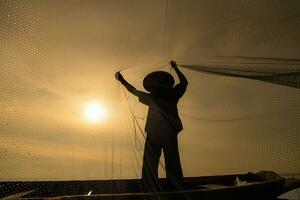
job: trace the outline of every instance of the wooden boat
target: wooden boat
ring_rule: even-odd
[[[7,199],[94,199],[113,200],[162,199],[170,199],[174,200],[181,199],[195,199],[199,200],[218,199],[232,200],[239,199],[273,199],[284,193],[294,189],[300,187],[300,179],[285,179],[273,172],[267,171],[262,171],[255,174],[253,173],[217,176],[193,177],[186,177],[184,180],[184,185],[181,190],[173,191],[169,189],[166,179],[159,179],[162,191],[149,193],[142,192],[142,183],[140,179],[122,180],[105,180],[83,181],[47,181],[25,182],[0,182],[0,197]]]

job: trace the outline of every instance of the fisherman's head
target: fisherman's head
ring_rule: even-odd
[[[165,90],[173,88],[175,81],[173,77],[170,73],[163,71],[156,71],[149,74],[144,78],[143,83],[144,88],[151,93],[159,93]]]

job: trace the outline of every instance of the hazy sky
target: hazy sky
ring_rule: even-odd
[[[259,57],[293,59],[299,59],[300,45],[300,2],[296,0],[279,1],[275,0],[250,1],[196,0],[183,1],[169,0],[166,14],[167,0],[142,1],[138,0],[89,0],[85,1],[73,0],[14,1],[0,0],[0,160],[0,180],[50,180],[83,179],[135,178],[140,177],[143,139],[139,131],[135,140],[132,120],[123,90],[114,78],[114,72],[121,70],[127,80],[142,90],[142,80],[146,74],[155,70],[171,70],[165,66],[172,59],[182,63],[195,62],[233,62],[243,60],[235,57]],[[250,171],[271,170],[281,173],[300,171],[300,104],[300,90],[256,81],[210,75],[182,69],[189,81],[188,91],[179,103],[179,110],[185,129],[179,134],[181,159],[185,176],[194,176],[218,174],[241,173]],[[99,101],[106,109],[106,118],[98,123],[90,123],[84,117],[84,106],[91,101]],[[139,104],[137,99],[127,94],[135,115],[142,118],[146,116],[147,108]],[[143,129],[145,120],[138,119]],[[291,67],[283,63],[282,67],[287,69]],[[257,68],[265,66],[252,65]]]

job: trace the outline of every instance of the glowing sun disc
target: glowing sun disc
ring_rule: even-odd
[[[97,102],[91,102],[86,105],[84,109],[84,115],[86,120],[90,122],[97,122],[101,121],[105,118],[106,114],[104,107],[99,103]]]

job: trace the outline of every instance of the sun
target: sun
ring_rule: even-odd
[[[86,120],[90,122],[95,123],[99,122],[105,119],[106,115],[106,112],[104,107],[98,102],[90,102],[86,104],[84,110],[84,116]]]

